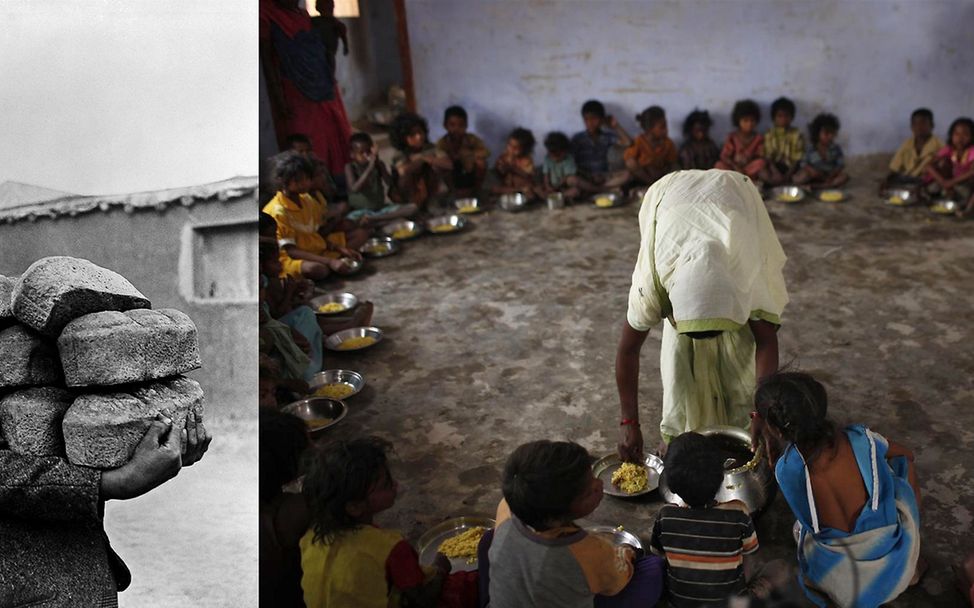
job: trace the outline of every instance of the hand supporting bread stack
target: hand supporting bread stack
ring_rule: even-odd
[[[0,433],[10,450],[24,455],[65,457],[73,464],[111,470],[127,463],[153,421],[164,410],[173,420],[172,432],[181,433],[189,413],[202,420],[204,398],[199,383],[180,375],[201,367],[196,327],[186,314],[170,309],[151,310],[149,301],[121,275],[85,260],[68,257],[46,257],[32,264],[18,280],[0,276]]]

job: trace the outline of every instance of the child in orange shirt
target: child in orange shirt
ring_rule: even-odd
[[[719,160],[714,167],[718,169],[737,171],[746,175],[755,181],[765,181],[766,161],[764,157],[763,137],[755,130],[760,120],[760,109],[755,101],[747,99],[736,102],[732,112],[732,121],[737,130],[727,135]]]
[[[494,170],[500,182],[491,188],[493,194],[525,193],[529,198],[535,198],[538,194],[535,184],[534,166],[532,156],[535,143],[535,138],[530,130],[519,127],[512,131],[508,138],[505,152],[500,155],[495,164]]]
[[[668,136],[667,124],[664,110],[658,106],[651,106],[635,117],[643,129],[643,133],[636,137],[633,143],[624,153],[626,167],[635,183],[649,186],[664,175],[678,169],[678,153],[675,145]]]

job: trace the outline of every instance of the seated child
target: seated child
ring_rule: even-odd
[[[312,183],[314,168],[311,162],[297,154],[291,153],[281,158],[276,173],[281,188],[272,200],[262,210],[276,221],[278,242],[281,248],[281,260],[284,274],[294,277],[303,277],[318,281],[326,277],[333,271],[340,272],[345,269],[345,263],[338,256],[344,256],[355,259],[361,259],[361,255],[357,252],[340,245],[329,243],[319,230],[324,220],[325,210],[318,199],[307,195]]]
[[[452,161],[452,169],[443,172],[443,178],[450,190],[458,197],[472,196],[481,191],[487,172],[487,162],[489,152],[484,142],[476,135],[467,131],[468,123],[467,113],[463,107],[454,105],[445,109],[443,126],[448,133],[438,140],[436,147]]]
[[[608,154],[614,148],[624,150],[632,144],[632,139],[613,116],[608,116],[602,103],[596,100],[589,100],[584,103],[581,109],[585,130],[577,133],[571,138],[571,152],[577,166],[579,176],[592,184],[608,189],[619,187],[631,179],[627,171],[610,172]]]
[[[513,130],[508,138],[505,151],[497,159],[494,169],[499,182],[491,188],[492,194],[524,193],[529,199],[535,197],[541,190],[535,186],[534,166],[532,156],[535,143],[535,138],[530,130],[519,127]]]
[[[929,194],[939,194],[965,201],[971,196],[974,189],[974,141],[971,136],[974,131],[974,121],[966,117],[962,117],[953,121],[948,132],[948,144],[938,151],[933,161],[928,165],[927,174],[933,181],[928,189]]]
[[[746,98],[735,103],[732,113],[732,121],[737,130],[732,132],[728,135],[722,148],[719,161],[714,165],[717,169],[737,171],[746,175],[755,181],[762,181],[765,176],[766,161],[764,157],[764,138],[755,130],[760,120],[760,110],[756,102]]]
[[[303,492],[310,508],[311,525],[300,541],[302,578],[306,608],[343,608],[349,606],[376,608],[398,605],[401,599],[407,599],[419,605],[434,605],[450,566],[449,560],[439,554],[434,568],[428,575],[420,565],[417,553],[398,531],[379,528],[374,523],[374,517],[395,504],[398,487],[390,472],[386,454],[392,445],[378,438],[373,437],[362,439],[340,439],[326,445],[311,462],[303,483]]]
[[[680,164],[683,169],[694,169],[705,170],[714,168],[720,153],[717,146],[709,136],[709,130],[713,124],[708,112],[694,109],[686,118],[683,127],[684,142],[681,146],[679,153]]]
[[[290,414],[283,413],[271,408],[261,407],[259,411],[259,548],[260,604],[289,608],[304,608],[303,596],[300,584],[301,578],[299,540],[306,530],[310,520],[307,506],[301,494],[285,491],[283,487],[298,478],[300,458],[310,443],[304,421]]]
[[[884,181],[881,189],[898,185],[903,186],[912,186],[919,185],[925,176],[928,165],[934,158],[943,145],[942,141],[932,133],[934,125],[933,112],[926,108],[918,108],[911,114],[910,125],[912,136],[906,139],[890,161],[889,168],[890,172]]]
[[[811,145],[806,151],[799,169],[794,175],[793,182],[797,185],[807,185],[813,188],[833,188],[840,187],[848,181],[849,177],[844,170],[844,160],[842,150],[834,141],[840,126],[838,118],[830,113],[823,113],[816,116],[809,125],[809,130]]]
[[[667,124],[664,110],[658,106],[651,106],[635,117],[644,131],[634,139],[634,143],[624,152],[624,159],[632,181],[642,185],[651,185],[662,176],[678,169],[678,154],[674,143],[668,136]]]
[[[261,276],[259,291],[259,315],[258,322],[259,352],[273,360],[279,372],[279,378],[288,382],[301,393],[307,394],[307,380],[315,373],[321,370],[320,363],[317,368],[310,362],[311,345],[300,332],[271,317],[266,305],[267,286],[269,282],[266,277]]]
[[[558,132],[552,132],[545,137],[544,144],[547,152],[542,169],[544,182],[541,193],[542,197],[555,192],[562,192],[567,200],[571,200],[577,197],[583,192],[594,192],[594,187],[577,175],[577,167],[570,153],[570,141],[564,133]]]
[[[765,181],[771,186],[789,185],[805,152],[804,138],[800,130],[792,125],[796,112],[795,104],[789,99],[785,97],[780,97],[771,104],[771,112],[773,124],[764,136],[764,151],[767,164],[766,168]]]
[[[498,507],[495,526],[489,552],[489,599],[491,608],[529,608],[535,606],[592,607],[595,594],[616,595],[627,585],[633,575],[634,551],[628,547],[617,547],[602,537],[588,533],[573,521],[595,511],[602,498],[602,482],[592,474],[590,457],[583,447],[574,443],[541,440],[523,444],[514,451],[505,464],[502,481],[503,498]]]
[[[302,133],[292,133],[286,137],[286,148],[285,152],[290,151],[294,152],[313,162],[320,160],[315,156],[310,138],[306,135]],[[329,200],[344,200],[344,196],[339,196],[339,190],[334,180],[327,169],[327,164],[325,166],[321,183],[318,189],[322,191],[325,197]]]
[[[778,442],[783,449],[774,470],[780,489],[801,527],[798,544],[800,579],[807,597],[818,606],[878,606],[891,601],[920,579],[928,564],[920,557],[919,518],[920,494],[911,451],[858,424],[839,429],[827,418],[827,395],[824,386],[805,373],[780,372],[762,381],[755,394],[756,416],[762,420],[764,440]]]
[[[269,316],[286,325],[299,333],[309,346],[308,354],[310,362],[304,374],[304,380],[309,381],[313,375],[322,369],[323,355],[323,333],[317,321],[317,314],[307,305],[315,286],[311,281],[286,276],[281,278],[281,265],[277,243],[272,240],[262,240],[258,245],[260,279],[265,290],[261,305]]]
[[[356,221],[365,226],[380,224],[396,218],[408,217],[415,213],[416,205],[386,204],[386,189],[390,188],[390,196],[398,197],[393,188],[393,179],[384,162],[378,158],[372,138],[366,133],[359,132],[352,135],[350,141],[350,161],[345,168],[346,179],[348,186],[350,211],[346,216],[349,220]]]
[[[728,597],[742,595],[767,596],[773,583],[764,577],[751,574],[750,556],[758,550],[759,544],[753,523],[743,502],[715,503],[715,497],[723,481],[723,457],[718,447],[709,437],[693,432],[688,432],[675,437],[669,445],[665,458],[665,468],[668,486],[689,506],[664,505],[658,512],[651,538],[651,547],[667,559],[667,589],[669,605],[675,608],[706,605],[723,606]],[[777,584],[784,584],[788,577],[787,572],[778,572]]]
[[[428,204],[439,192],[441,183],[437,172],[452,170],[453,163],[447,155],[428,141],[429,130],[425,119],[415,114],[406,112],[396,117],[390,128],[390,141],[398,152],[391,160],[395,174],[395,186],[401,198],[400,203],[416,205],[419,210],[425,211]]]
[[[314,203],[321,207],[324,219],[319,229],[319,233],[325,236],[328,243],[336,247],[341,247],[356,251],[371,237],[371,231],[358,226],[353,222],[343,219],[349,208],[348,202],[341,202],[333,205],[329,205],[326,193],[329,189],[327,183],[329,179],[326,164],[321,160],[313,159],[314,171],[312,183],[307,196],[312,198]],[[337,254],[330,252],[325,255],[331,257]]]

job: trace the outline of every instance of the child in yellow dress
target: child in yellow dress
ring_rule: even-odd
[[[450,568],[450,562],[439,553],[433,568],[421,568],[417,553],[398,531],[379,528],[373,522],[375,515],[394,506],[399,486],[390,474],[386,453],[392,445],[373,436],[365,439],[339,440],[325,446],[312,462],[303,482],[303,491],[309,505],[311,525],[300,541],[302,578],[301,584],[306,608],[385,608],[398,605],[401,600],[411,601],[413,605],[434,605]]]
[[[263,210],[277,222],[277,237],[281,252],[280,257],[283,269],[282,275],[320,280],[335,272],[343,272],[347,266],[340,256],[360,260],[361,254],[344,246],[328,242],[320,232],[326,212],[321,199],[308,195],[314,174],[313,164],[298,154],[286,154],[279,162],[276,173],[281,188]]]

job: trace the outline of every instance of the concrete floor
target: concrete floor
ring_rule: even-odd
[[[379,518],[382,525],[399,528],[414,541],[428,527],[455,515],[492,515],[500,497],[499,476],[507,455],[520,443],[538,438],[569,439],[583,444],[593,456],[612,452],[618,438],[618,401],[614,381],[614,355],[638,242],[637,205],[605,211],[586,205],[552,212],[540,206],[518,215],[495,210],[472,218],[472,229],[457,236],[427,236],[407,244],[398,256],[372,262],[379,271],[335,286],[376,302],[375,322],[388,338],[370,351],[326,356],[326,365],[363,372],[369,384],[364,392],[349,400],[350,414],[331,436],[374,433],[395,442],[394,473],[402,488],[397,505]],[[933,566],[921,586],[906,593],[892,606],[957,606],[959,601],[949,568],[969,548],[974,490],[966,463],[974,462],[974,342],[970,333],[974,277],[974,223],[932,216],[926,210],[884,207],[874,194],[884,161],[873,157],[853,163],[852,199],[844,203],[768,204],[788,261],[785,271],[791,298],[780,334],[782,362],[812,373],[828,385],[832,415],[838,422],[860,422],[914,449],[924,494],[923,551]],[[643,351],[640,399],[647,445],[657,442],[661,387],[658,374],[659,331],[653,331]],[[661,500],[655,492],[641,500],[604,499],[591,521],[625,526],[646,538]],[[794,558],[790,511],[780,495],[758,523],[763,559]]]

